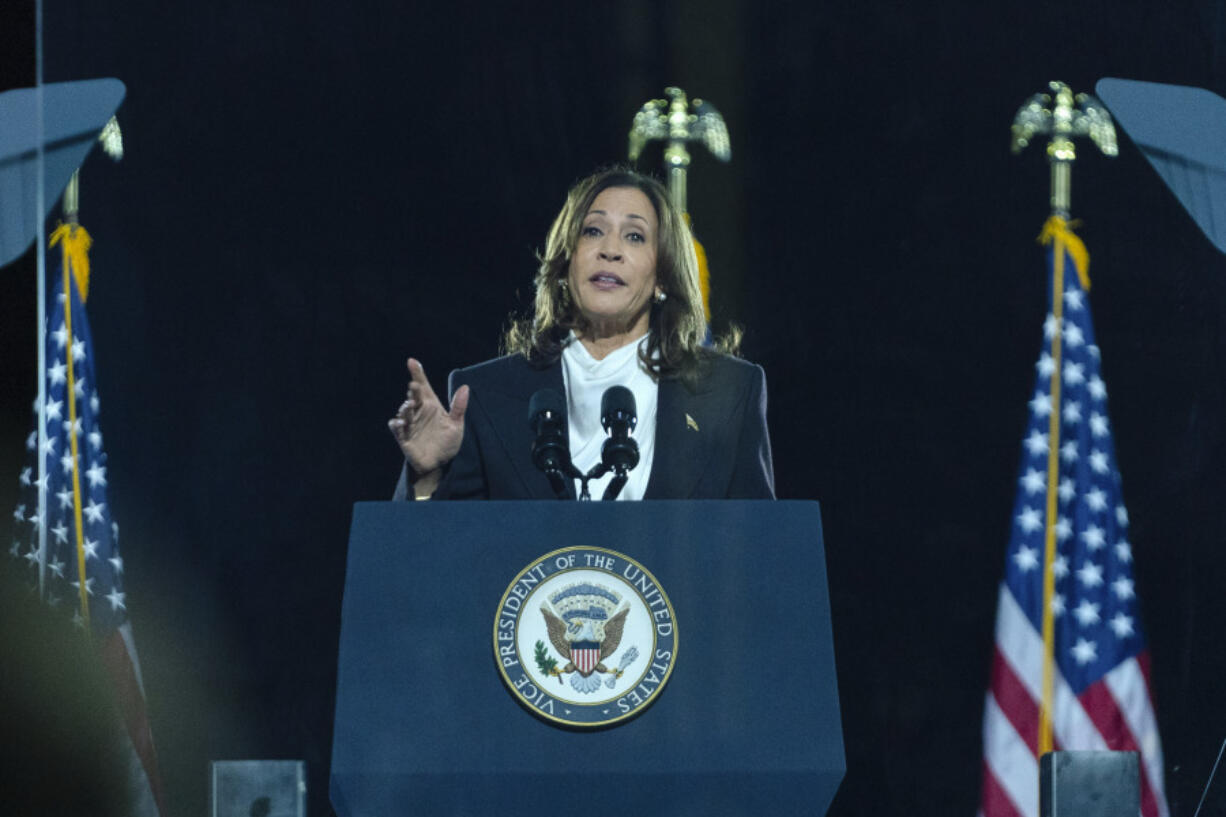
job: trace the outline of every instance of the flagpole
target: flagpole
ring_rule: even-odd
[[[1066,253],[1072,256],[1084,289],[1088,290],[1088,252],[1069,228],[1071,201],[1071,167],[1076,158],[1073,136],[1088,135],[1107,156],[1115,156],[1117,151],[1114,129],[1110,117],[1095,98],[1086,94],[1074,94],[1066,84],[1054,81],[1048,84],[1055,97],[1044,94],[1036,95],[1018,111],[1013,124],[1012,152],[1019,153],[1036,134],[1052,134],[1046,151],[1051,168],[1051,214],[1044,227],[1039,241],[1052,247],[1051,286],[1052,311],[1045,331],[1050,333],[1052,368],[1049,390],[1049,421],[1041,617],[1043,652],[1037,750],[1039,757],[1054,749],[1053,724],[1056,659],[1054,654],[1055,636],[1055,569],[1057,556],[1060,437],[1062,410],[1061,398],[1064,282]]]
[[[689,127],[688,103],[684,91],[679,88],[671,87],[665,90],[672,98],[668,117],[669,127],[669,141],[663,157],[668,171],[668,185],[673,204],[680,213],[688,213],[687,174],[691,159],[685,143],[690,138]]]
[[[47,548],[47,489],[48,482],[47,465],[48,443],[46,417],[46,304],[45,227],[43,217],[45,213],[45,135],[43,85],[43,0],[35,0],[35,94],[37,146],[36,173],[36,294],[37,426],[36,455],[38,468],[37,517],[39,597],[45,600]]]

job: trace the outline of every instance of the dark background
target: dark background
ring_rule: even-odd
[[[418,356],[440,390],[449,369],[493,356],[508,315],[529,305],[533,255],[572,180],[623,156],[632,113],[671,83],[712,101],[728,120],[734,161],[723,166],[696,149],[689,204],[711,260],[715,324],[746,327],[745,355],[767,369],[779,496],[822,501],[849,768],[832,815],[971,814],[977,809],[982,708],[1019,454],[1045,308],[1043,251],[1033,242],[1049,210],[1042,144],[1011,158],[1008,128],[1019,105],[1055,78],[1088,92],[1103,75],[1226,89],[1222,1],[787,4],[727,0],[540,5],[273,2],[46,4],[44,14],[45,80],[119,76],[129,90],[119,114],[128,155],[116,165],[96,151],[82,170],[81,220],[95,238],[90,311],[109,460],[109,494],[123,533],[129,598],[166,790],[175,815],[203,815],[210,758],[306,758],[314,813],[325,814],[336,650],[350,504],[390,496],[400,460],[384,424],[404,395],[406,355]],[[1074,171],[1073,208],[1092,254],[1092,301],[1125,489],[1174,816],[1190,817],[1226,729],[1222,703],[1226,514],[1226,266],[1122,133],[1120,158],[1108,161],[1086,142]],[[0,477],[0,508],[13,505],[35,387],[34,252],[0,273]],[[3,89],[34,82],[34,5],[8,2],[0,19]],[[658,145],[640,166],[659,168]]]

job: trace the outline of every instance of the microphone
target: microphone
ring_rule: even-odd
[[[566,415],[565,400],[555,389],[540,389],[532,395],[529,402],[529,423],[534,433],[531,455],[534,465],[545,473],[559,498],[565,495],[564,474],[573,470],[569,455],[566,436],[564,431]]]
[[[603,495],[604,500],[614,500],[628,479],[628,472],[639,463],[639,451],[637,443],[630,435],[637,423],[636,407],[633,393],[625,386],[615,385],[604,391],[601,402],[601,422],[604,429],[609,435],[602,447],[602,464],[606,470],[613,470],[615,475]]]

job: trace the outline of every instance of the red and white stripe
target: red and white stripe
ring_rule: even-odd
[[[1002,584],[998,608],[992,678],[986,700],[983,733],[984,751],[980,817],[1038,817],[1039,783],[1037,741],[1042,669],[1043,645],[1041,636],[1030,623],[1006,585]],[[1144,653],[1113,668],[1107,675],[1076,697],[1055,666],[1053,736],[1056,750],[1123,750],[1140,752],[1141,817],[1170,817],[1163,786],[1163,761],[1149,685],[1148,653]]]
[[[132,798],[130,814],[142,817],[158,817],[165,814],[156,754],[146,711],[144,692],[139,663],[129,624],[125,623],[100,643],[102,663],[114,689],[116,702],[129,740],[129,793]]]
[[[590,674],[595,668],[600,660],[600,652],[598,648],[580,648],[578,649],[572,649],[572,660],[580,670],[581,674],[585,676]]]

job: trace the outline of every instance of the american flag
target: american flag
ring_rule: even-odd
[[[1000,588],[991,682],[985,706],[983,776],[980,810],[981,817],[1037,817],[1039,810],[1040,717],[1045,646],[1042,615],[1049,530],[1056,548],[1050,568],[1054,582],[1050,603],[1053,627],[1052,748],[1059,750],[1138,750],[1142,817],[1167,817],[1162,754],[1149,683],[1149,656],[1141,626],[1132,569],[1133,553],[1107,409],[1107,390],[1100,373],[1100,356],[1090,317],[1084,246],[1063,221],[1052,219],[1044,230],[1053,292],[1060,292],[1060,301],[1050,300],[1023,450],[1004,580]],[[1049,487],[1054,487],[1054,518],[1048,518]]]
[[[146,714],[142,682],[127,612],[123,562],[118,543],[119,528],[113,519],[107,493],[107,461],[99,419],[100,405],[94,369],[92,339],[75,274],[70,287],[70,311],[61,285],[47,326],[46,351],[46,429],[40,446],[37,424],[40,407],[35,400],[35,430],[27,437],[28,464],[19,476],[20,495],[13,513],[14,531],[9,556],[23,565],[31,586],[53,609],[60,610],[92,635],[113,688],[130,742],[132,814],[157,814],[161,811],[156,757]],[[64,225],[53,234],[52,240],[88,246],[89,238],[81,227]],[[41,450],[45,465],[43,476],[39,475],[38,456]]]

